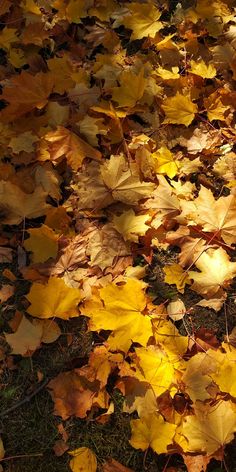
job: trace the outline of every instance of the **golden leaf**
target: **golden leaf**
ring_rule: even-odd
[[[206,64],[203,60],[197,61],[191,60],[190,63],[191,67],[190,72],[193,74],[200,76],[200,77],[209,79],[214,78],[216,74],[216,70],[214,66],[211,64]]]
[[[216,405],[208,406],[206,405],[202,408],[195,408],[195,415],[188,416],[184,418],[181,430],[181,434],[185,439],[185,443],[180,443],[185,452],[190,452],[194,453],[199,452],[205,452],[208,454],[212,454],[219,449],[223,447],[228,443],[233,440],[234,434],[236,431],[236,412],[235,405],[230,401],[221,401]],[[174,440],[179,443],[178,437]]]
[[[69,130],[61,126],[58,126],[56,131],[52,131],[46,134],[44,138],[47,144],[47,149],[50,157],[52,161],[56,162],[65,156],[69,164],[73,170],[78,170],[79,166],[80,168],[85,157],[88,157],[97,160],[101,160],[101,153],[83,140],[78,136]],[[40,160],[40,154],[39,157]]]
[[[184,289],[186,284],[191,284],[190,278],[188,275],[179,264],[171,264],[173,265],[166,266],[162,269],[165,273],[165,277],[164,281],[169,284],[175,284],[177,288],[180,293],[184,293]]]
[[[152,334],[152,328],[150,319],[142,313],[146,305],[146,300],[142,288],[142,282],[134,279],[128,279],[126,283],[121,285],[110,284],[98,291],[102,300],[93,298],[84,304],[80,312],[90,318],[90,329],[95,331],[103,329],[108,330],[112,330],[112,334],[108,337],[108,343],[111,350],[118,350],[116,349],[127,351],[132,343],[135,342],[145,345]]]
[[[95,455],[90,449],[85,447],[82,447],[72,451],[67,452],[74,458],[70,460],[70,467],[72,471],[73,472],[96,472],[97,468],[97,460]]]
[[[144,450],[148,449],[150,447],[159,454],[167,452],[167,447],[173,443],[173,440],[177,426],[173,424],[166,422],[160,414],[156,413],[155,414],[139,419],[131,420],[131,427],[132,435],[130,441],[130,443],[134,448]]]
[[[33,228],[28,230],[30,235],[29,239],[25,240],[24,245],[27,251],[31,251],[33,253],[32,258],[32,263],[44,262],[51,258],[55,258],[57,254],[58,248],[58,237],[51,228],[45,225],[42,225],[38,228]]]
[[[131,13],[123,18],[122,23],[125,27],[133,31],[131,37],[132,40],[141,39],[145,37],[149,36],[153,38],[156,34],[162,27],[162,22],[158,21],[161,15],[161,13],[154,5],[150,4],[142,4],[134,2],[128,5],[129,12]]]
[[[236,274],[236,262],[231,262],[229,256],[225,250],[221,247],[217,249],[209,249],[200,255],[195,263],[196,267],[200,270],[200,272],[190,271],[188,272],[189,278],[195,280],[191,288],[198,293],[202,295],[207,295],[209,298],[218,293],[222,296],[222,288],[227,287]]]
[[[112,221],[115,228],[119,233],[121,233],[124,239],[136,242],[138,242],[139,236],[143,235],[149,230],[149,226],[144,223],[151,217],[147,214],[141,215],[136,216],[134,211],[131,209],[124,212],[119,216],[114,216]]]
[[[165,146],[163,146],[160,148],[152,154],[152,158],[154,159],[155,171],[158,174],[166,174],[168,177],[173,178],[178,172],[178,164],[174,159],[174,157],[170,150]]]
[[[134,107],[137,101],[142,98],[145,88],[146,80],[143,76],[143,68],[137,76],[131,72],[127,71],[123,71],[120,75],[118,79],[121,86],[113,88],[112,95],[112,99],[118,103],[120,107]]]
[[[29,293],[26,297],[31,304],[27,311],[33,316],[40,318],[49,318],[56,317],[64,319],[67,319],[78,316],[78,311],[77,306],[81,299],[79,289],[68,287],[63,280],[55,277],[51,277],[46,285],[43,285],[39,283],[33,283]]]
[[[165,113],[166,117],[163,123],[182,124],[186,126],[189,126],[195,117],[196,112],[197,113],[198,109],[197,105],[192,102],[190,98],[177,92],[175,96],[167,98],[162,102],[162,107]]]

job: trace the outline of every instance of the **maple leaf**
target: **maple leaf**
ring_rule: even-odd
[[[227,352],[223,353],[219,351],[208,351],[211,358],[212,370],[214,371],[209,373],[210,376],[218,386],[222,392],[226,392],[233,397],[236,397],[236,387],[234,379],[235,379],[236,367],[236,350],[232,347],[228,348],[227,344],[225,346],[226,351]]]
[[[199,400],[203,401],[211,397],[209,393],[208,393],[206,389],[211,383],[211,378],[210,376],[213,369],[211,357],[212,356],[201,352],[190,358],[186,365],[186,369],[182,378],[186,391],[193,402]]]
[[[33,193],[29,194],[23,192],[20,188],[9,181],[5,181],[1,180],[0,183],[0,197],[1,219],[2,223],[7,224],[18,224],[26,218],[36,218],[45,214],[47,210],[51,206],[46,203],[47,194],[40,185],[36,187]]]
[[[161,148],[156,151],[152,154],[152,158],[154,158],[155,168],[156,173],[159,174],[166,174],[168,177],[173,178],[178,172],[178,165],[176,161],[175,162],[174,157],[173,155],[167,147],[163,146]]]
[[[22,133],[17,136],[12,138],[9,143],[9,145],[12,149],[14,153],[18,154],[22,151],[29,152],[33,152],[34,148],[33,144],[37,142],[39,138],[35,135],[33,135],[31,131],[27,131],[23,133]]]
[[[229,110],[231,106],[223,104],[222,99],[222,97],[217,93],[219,92],[214,92],[208,97],[204,99],[204,106],[206,107],[208,119],[211,121],[216,120],[220,120],[224,121],[225,119],[225,112]]]
[[[158,187],[151,193],[151,197],[144,203],[144,208],[148,208],[154,213],[154,217],[151,223],[152,227],[156,228],[160,227],[165,219],[174,219],[180,212],[180,202],[174,193],[173,189],[162,176],[157,176],[160,183]]]
[[[162,22],[158,21],[161,15],[161,13],[154,5],[150,4],[140,4],[135,2],[128,5],[130,14],[126,16],[122,19],[122,24],[127,28],[132,30],[131,40],[134,40],[149,36],[153,38],[156,34],[162,27]]]
[[[151,416],[148,416],[141,419],[136,419],[130,421],[132,434],[130,441],[130,444],[135,448],[145,450],[150,447],[159,454],[167,452],[168,446],[172,444],[176,429],[177,425],[166,422],[160,414],[156,413]]]
[[[143,76],[143,68],[138,75],[133,74],[133,73],[128,71],[124,71],[120,74],[119,78],[120,86],[118,87],[114,87],[112,91],[112,99],[118,103],[120,107],[134,107],[137,101],[141,99],[143,95],[145,87],[146,80]]]
[[[88,364],[77,370],[80,375],[86,377],[90,382],[94,382],[95,380],[99,381],[101,387],[103,387],[107,384],[108,376],[110,375],[111,371],[115,369],[117,365],[119,365],[123,360],[122,354],[118,354],[109,352],[105,346],[97,346],[94,350],[90,355]]]
[[[135,205],[140,200],[148,197],[150,193],[154,190],[155,186],[152,182],[141,182],[138,169],[135,163],[127,163],[123,155],[114,156],[113,154],[108,162],[104,163],[101,169],[102,178],[105,184],[110,191],[114,200],[117,200],[127,204]]]
[[[194,201],[197,211],[197,217],[193,219],[199,224],[203,226],[203,231],[216,233],[216,236],[220,235],[226,243],[231,245],[236,243],[236,218],[235,214],[236,210],[236,199],[235,195],[229,195],[226,197],[221,197],[216,201],[211,191],[203,186],[202,185],[198,197]]]
[[[134,279],[128,279],[125,284],[121,285],[109,284],[100,290],[99,294],[103,304],[99,299],[93,298],[85,303],[81,310],[82,313],[90,318],[90,329],[95,331],[103,329],[108,330],[112,330],[112,334],[108,337],[108,343],[111,350],[122,350],[127,351],[132,343],[135,342],[145,345],[152,334],[152,328],[150,319],[142,313],[146,305],[146,300],[142,288],[142,283]]]
[[[136,365],[139,369],[136,373],[136,377],[141,381],[146,382],[150,385],[154,392],[157,397],[169,389],[171,385],[174,381],[174,367],[171,363],[169,358],[163,350],[156,346],[151,345],[147,347],[138,348],[137,347],[135,351],[137,355]]]
[[[148,214],[136,216],[134,211],[131,209],[124,212],[119,216],[113,216],[113,224],[115,228],[118,232],[122,234],[125,240],[130,240],[138,243],[139,236],[144,235],[150,227],[144,223],[151,217]]]
[[[77,123],[79,127],[80,131],[81,134],[85,136],[88,142],[91,146],[98,146],[98,140],[97,135],[106,135],[107,133],[107,129],[104,123],[102,118],[96,118],[86,115],[82,120]]]
[[[14,42],[18,42],[19,40],[16,33],[17,33],[17,29],[5,27],[1,32],[0,35],[0,44],[1,48],[8,50]]]
[[[236,262],[231,262],[229,257],[226,251],[221,248],[217,249],[209,249],[202,253],[198,259],[195,263],[196,267],[200,270],[200,272],[190,271],[188,273],[190,279],[193,279],[194,282],[191,288],[198,293],[202,295],[206,295],[211,298],[213,295],[222,294],[222,289],[228,286],[231,280],[235,277],[236,273]]]
[[[93,402],[93,398],[95,394],[88,386],[84,385],[83,380],[76,372],[75,370],[72,371],[64,372],[60,374],[55,378],[49,382],[48,386],[54,402],[54,413],[62,417],[62,419],[66,419],[72,415],[82,418],[86,416],[87,411],[91,409]]]
[[[1,113],[2,119],[11,121],[34,109],[34,108],[41,109],[47,104],[49,95],[51,94],[54,85],[54,81],[51,75],[46,73],[40,72],[33,76],[28,72],[22,70],[21,74],[14,76],[10,78],[7,85],[5,85],[1,99],[6,100],[9,104]]]
[[[176,369],[182,368],[181,359],[186,352],[188,347],[188,337],[180,335],[179,331],[173,323],[169,321],[157,319],[157,320],[153,322],[153,328],[155,339],[157,344],[161,346],[165,353]]]
[[[69,319],[67,318],[78,316],[77,306],[81,299],[79,289],[68,287],[63,280],[55,277],[51,277],[46,285],[43,285],[39,283],[33,283],[29,293],[26,297],[31,304],[27,311],[33,316],[40,318],[45,318],[58,317],[64,319]]]
[[[197,61],[191,60],[190,63],[191,67],[190,72],[203,78],[212,79],[216,74],[216,69],[212,64],[208,64],[208,66],[203,60]]]
[[[172,284],[176,284],[177,289],[180,293],[184,293],[184,289],[186,284],[191,284],[190,277],[189,279],[188,273],[184,272],[183,268],[178,264],[171,264],[173,265],[163,267],[163,271],[165,272],[165,280],[164,278],[165,283]]]
[[[54,231],[47,226],[43,225],[39,228],[33,228],[28,230],[30,237],[24,242],[24,246],[27,251],[31,251],[33,253],[32,258],[32,263],[44,262],[50,258],[55,258],[57,254],[58,248],[58,238]]]
[[[119,257],[124,256],[130,255],[130,250],[129,245],[125,243],[121,235],[115,230],[111,224],[107,224],[100,229],[96,231],[90,238],[86,250],[86,254],[90,255],[90,261],[89,265],[94,266],[98,265],[102,270],[108,267],[112,266],[114,259]]]
[[[181,446],[185,452],[205,452],[208,454],[212,454],[219,449],[223,447],[233,439],[236,428],[236,411],[232,402],[228,401],[221,401],[216,405],[210,406],[205,405],[195,408],[195,415],[184,417],[181,431],[181,435],[185,437],[185,442],[180,442]],[[179,439],[176,436],[175,440],[179,444]]]
[[[84,447],[80,447],[72,451],[68,451],[68,455],[69,454],[74,457],[71,459],[69,464],[72,471],[73,472],[96,472],[97,468],[97,460],[95,454],[88,448]]]
[[[35,325],[29,321],[26,317],[23,316],[18,328],[15,333],[9,334],[5,333],[5,338],[8,343],[12,349],[12,354],[20,354],[23,356],[31,356],[34,351],[40,346],[42,337],[43,330],[41,325]]]
[[[197,114],[198,109],[197,105],[193,103],[189,97],[181,94],[178,91],[175,96],[171,97],[165,99],[161,105],[165,113],[166,117],[163,123],[184,124],[182,125],[189,126],[194,119],[196,112]]]
[[[180,75],[179,74],[179,68],[177,67],[172,67],[172,69],[171,70],[165,69],[162,67],[158,67],[155,71],[155,73],[159,76],[164,80],[170,80],[179,79]]]
[[[52,131],[46,134],[44,138],[47,144],[47,151],[50,159],[54,162],[56,162],[65,156],[69,164],[74,170],[78,170],[79,166],[80,168],[85,157],[89,157],[93,159],[100,160],[101,158],[101,154],[99,151],[92,147],[78,136],[69,130],[59,125],[56,131]],[[39,159],[41,157],[39,151]]]

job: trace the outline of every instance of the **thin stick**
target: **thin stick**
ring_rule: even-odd
[[[224,310],[225,322],[226,334],[226,338],[228,344],[230,342],[229,337],[228,322],[227,313],[227,309],[225,301],[224,304]]]
[[[4,412],[0,413],[0,417],[2,417],[6,416],[13,411],[19,407],[27,403],[36,395],[46,386],[49,381],[50,380],[46,378],[35,391],[28,395],[23,399],[18,402],[14,405],[6,410]]]
[[[30,454],[24,454],[13,456],[8,457],[0,459],[0,462],[7,461],[20,458],[31,457],[37,457],[41,456],[42,458],[43,454],[44,453],[34,453]]]

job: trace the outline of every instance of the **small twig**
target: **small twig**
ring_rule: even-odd
[[[46,386],[49,381],[50,380],[46,378],[40,385],[37,389],[34,390],[31,394],[26,396],[25,398],[21,400],[11,407],[4,411],[5,412],[0,413],[0,417],[2,417],[6,416],[13,411],[19,407],[27,403],[36,395]]]
[[[0,459],[0,462],[7,461],[20,458],[31,457],[40,457],[38,456],[42,457],[43,455],[43,453],[34,453],[30,454],[24,454],[13,456],[8,457]]]
[[[225,322],[226,334],[226,338],[228,344],[230,342],[229,337],[228,321],[227,314],[227,309],[225,301],[224,304],[224,310]]]

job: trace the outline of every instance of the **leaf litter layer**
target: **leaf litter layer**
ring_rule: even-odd
[[[0,119],[1,133],[0,200],[2,231],[0,240],[2,325],[1,350],[2,441],[0,451],[3,470],[56,470],[89,471],[168,470],[211,471],[219,460],[227,470],[227,447],[232,443],[236,429],[235,384],[235,311],[234,306],[236,267],[235,254],[236,235],[235,150],[235,6],[232,0],[198,1],[190,5],[161,2],[139,2],[55,0],[49,4],[43,0],[6,1],[0,7],[1,23],[0,40],[1,54],[0,77],[2,90]],[[236,466],[231,455],[231,470]]]

